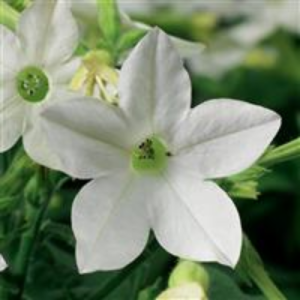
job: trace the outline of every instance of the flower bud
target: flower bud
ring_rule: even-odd
[[[190,283],[196,283],[205,291],[207,291],[209,287],[209,276],[207,272],[203,266],[201,264],[190,261],[185,260],[181,260],[172,272],[170,277],[169,280],[169,287],[175,287]]]
[[[205,300],[209,299],[206,296],[204,289],[198,284],[194,282],[195,283],[186,283],[179,286],[167,289],[167,290],[158,296],[156,300],[175,300],[173,299],[180,300]]]

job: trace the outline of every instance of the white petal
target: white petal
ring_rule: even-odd
[[[121,117],[121,113],[117,107],[110,106],[97,99],[83,98],[73,99],[55,104],[47,108],[42,114],[42,125],[49,139],[49,145],[59,157],[62,164],[60,169],[76,178],[94,178],[101,174],[113,172],[128,168],[129,164],[129,152],[126,147],[127,145],[127,138],[130,134],[127,129],[126,124]]]
[[[65,84],[55,85],[53,85],[53,90],[46,101],[44,101],[39,104],[30,105],[27,109],[26,114],[26,119],[24,127],[23,139],[23,143],[25,150],[30,157],[36,162],[41,165],[45,166],[49,168],[59,170],[61,166],[60,160],[51,147],[49,147],[49,142],[45,133],[42,127],[41,118],[40,116],[45,109],[54,104],[54,102],[67,101],[70,99],[73,99],[79,95],[71,90],[68,90],[68,86]],[[61,74],[60,82],[64,82],[63,74]]]
[[[0,152],[4,152],[10,149],[17,141],[20,137],[22,133],[23,129],[23,123],[25,112],[25,102],[18,98],[15,93],[13,84],[11,82],[4,85],[5,86],[0,86]]]
[[[80,60],[79,58],[75,58],[61,65],[56,65],[56,66],[49,69],[48,71],[53,82],[53,83],[58,84],[64,84],[69,85],[75,73],[78,69],[80,65]]]
[[[78,29],[70,9],[70,4],[68,0],[37,0],[27,9],[21,14],[18,30],[18,33],[22,41],[24,50],[26,50],[28,57],[32,63],[38,62],[43,65],[59,64],[71,57],[78,43]]]
[[[98,270],[108,270],[119,269],[125,266],[135,259],[143,250],[148,240],[149,227],[146,215],[146,209],[143,204],[143,198],[133,183],[133,179],[128,174],[124,173],[115,173],[108,176],[104,176],[91,182],[84,187],[76,198],[74,204],[72,212],[72,225],[75,235],[77,243],[76,251],[77,263],[81,273],[92,272]]]
[[[277,113],[259,106],[233,100],[225,99],[219,99],[205,102],[192,110],[177,132],[173,145],[175,153],[179,155],[185,160],[198,165],[201,173],[205,178],[217,178],[235,174],[251,166],[264,152],[269,145],[279,129],[281,122],[281,118]]]
[[[145,194],[150,193],[151,197],[148,201],[150,211],[151,225],[159,242],[166,250],[175,255],[184,258],[199,261],[215,261],[230,266],[235,266],[239,258],[241,248],[242,234],[239,216],[237,211],[231,199],[215,184],[211,182],[203,182],[198,174],[189,170],[179,168],[170,161],[170,166],[161,179],[153,178],[152,185]]]
[[[53,151],[49,146],[49,143],[38,118],[35,118],[27,120],[25,130],[23,137],[23,142],[24,148],[26,152],[31,158],[33,160],[37,163],[52,169],[59,169],[60,165],[59,159]]]
[[[229,38],[234,40],[237,43],[241,45],[249,47],[254,46],[271,33],[274,29],[273,23],[269,21],[264,19],[258,20],[254,18],[254,19],[238,26],[235,27],[227,32]]]
[[[13,79],[16,73],[22,68],[23,64],[23,57],[19,41],[16,35],[10,30],[4,26],[0,24],[0,71],[1,69],[0,80],[1,84],[5,81]]]
[[[204,50],[202,54],[198,57],[195,57],[191,60],[187,62],[192,71],[197,74],[201,74],[206,77],[217,78],[223,76],[227,72],[232,69],[241,64],[244,60],[250,49],[233,44],[228,40],[224,39],[221,46],[220,40],[216,43],[211,45],[211,47]]]
[[[133,51],[123,66],[121,71],[119,88],[120,98],[120,105],[125,111],[133,126],[143,134],[149,134],[154,132],[163,136],[168,136],[178,122],[183,118],[190,108],[191,94],[191,89],[189,76],[183,67],[182,61],[174,49],[167,35],[158,29],[154,29],[143,39]]]
[[[0,255],[0,272],[5,270],[7,267],[7,265],[2,255]]]

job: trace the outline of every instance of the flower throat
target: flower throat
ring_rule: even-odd
[[[153,138],[148,138],[143,142],[133,149],[132,154],[131,160],[133,169],[139,172],[156,172],[161,170],[166,167],[167,159],[169,155],[165,146],[160,140],[155,137],[151,137]]]
[[[45,99],[49,91],[49,81],[46,75],[43,71],[36,67],[32,66],[27,67],[18,73],[16,81],[17,89],[19,94],[23,100],[33,103],[41,102]]]

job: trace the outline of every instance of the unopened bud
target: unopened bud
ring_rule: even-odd
[[[169,280],[169,287],[176,287],[184,284],[191,283],[196,283],[200,286],[201,286],[204,291],[207,291],[209,287],[209,277],[208,273],[202,265],[198,263],[190,261],[185,260],[181,260],[172,272],[170,277]]]

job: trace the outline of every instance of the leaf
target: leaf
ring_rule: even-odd
[[[222,300],[226,299],[235,300],[265,300],[265,298],[261,296],[252,295],[248,295],[243,292],[239,287],[235,281],[233,275],[230,274],[230,272],[226,272],[225,268],[218,266],[217,267],[210,265],[212,266],[206,266],[210,276],[210,287],[208,293],[208,298],[211,300]]]
[[[17,11],[16,11],[9,5],[3,1],[0,1],[0,24],[1,24],[8,27],[9,29],[14,30],[16,27],[18,20],[19,15]]]
[[[154,300],[160,293],[163,289],[163,282],[162,278],[158,278],[153,285],[150,286],[140,292],[138,296],[138,300]]]
[[[99,24],[105,39],[112,45],[114,45],[118,39],[120,34],[121,22],[120,16],[116,2],[113,0],[97,0],[98,10],[98,18]]]
[[[147,32],[146,30],[138,29],[133,29],[123,34],[118,43],[118,50],[121,54],[122,53],[126,51],[135,47],[135,46],[140,40]]]

